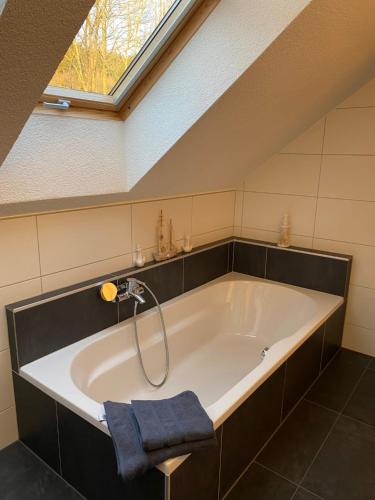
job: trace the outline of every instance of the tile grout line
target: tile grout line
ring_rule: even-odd
[[[323,156],[325,139],[326,129],[327,116],[326,115],[324,119],[323,130],[322,142],[321,146],[320,159],[319,172],[317,188],[316,197],[316,203],[315,208],[314,221],[312,239],[312,246],[314,243],[315,236],[316,230],[317,217],[318,209],[319,197],[321,180],[323,161]]]
[[[318,499],[325,500],[324,498],[316,494],[312,491],[304,487],[301,487],[297,482],[293,481],[279,473],[273,470],[261,463],[255,460],[254,463],[266,470],[295,486],[296,486],[296,490],[295,491],[290,499],[290,500],[294,500],[293,499],[300,488],[316,496]]]
[[[219,459],[219,465],[218,482],[218,486],[217,499],[220,500],[221,481],[221,477],[222,459],[222,451],[223,441],[224,427],[224,423],[221,427],[221,438],[220,442]]]
[[[40,280],[42,276],[41,255],[40,249],[39,232],[38,218],[36,215],[35,217],[35,225],[37,241],[38,256],[39,270],[39,274]],[[41,289],[43,293],[43,286],[42,279],[41,281]]]
[[[60,436],[59,425],[58,410],[57,403],[58,402],[54,401],[55,405],[56,426],[57,434],[57,445],[58,449],[59,461],[60,472],[61,478],[63,475],[62,465],[61,454],[61,449]]]
[[[313,458],[312,461],[306,470],[304,474],[299,483],[301,485],[306,478],[321,451],[328,440],[332,432],[341,416],[344,416],[343,412],[359,385],[367,369],[371,362],[370,360],[362,372],[352,390],[347,398],[341,411],[337,413],[337,415],[329,431]]]

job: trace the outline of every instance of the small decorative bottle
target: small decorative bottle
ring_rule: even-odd
[[[290,246],[290,227],[289,216],[288,214],[284,214],[282,220],[282,222],[280,228],[280,234],[279,239],[277,244],[279,247],[286,248]]]
[[[134,263],[136,267],[143,267],[145,263],[145,257],[142,253],[142,250],[139,244],[137,244],[136,249],[136,251]]]
[[[176,255],[177,251],[177,247],[175,239],[175,235],[172,219],[170,219],[169,228],[169,251],[170,257],[172,257]]]
[[[191,238],[190,234],[188,234],[184,236],[183,250],[186,254],[187,253],[191,252],[192,249]]]

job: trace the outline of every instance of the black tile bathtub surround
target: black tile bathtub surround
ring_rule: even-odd
[[[319,375],[321,367],[321,358],[325,325],[323,325],[300,346],[297,350],[286,362],[284,395],[282,412],[283,418],[287,415],[308,388]]]
[[[53,469],[60,474],[61,472],[58,445],[58,433],[56,417],[56,404],[54,400],[18,375],[17,373],[13,373],[13,379],[17,412],[17,419],[19,435],[21,440]]]
[[[217,447],[193,453],[174,471],[170,477],[170,500],[218,500],[218,495],[220,464],[220,456],[222,433],[222,428],[219,428],[216,432],[218,443]]]
[[[235,242],[235,246],[233,258],[233,271],[251,275],[256,277],[265,278],[267,248],[259,245],[250,245],[246,243]]]
[[[98,297],[97,287],[81,291],[52,300],[15,312],[7,311],[8,323],[11,327],[9,333],[15,337],[11,341],[12,352],[16,341],[16,355],[12,357],[13,369],[17,371],[19,367],[82,339],[117,323],[118,319],[117,304],[106,303]],[[18,364],[14,365],[18,357]]]
[[[216,278],[232,270],[252,275],[313,288],[324,291],[345,295],[351,263],[350,257],[333,255],[323,257],[320,252],[309,251],[304,253],[299,249],[278,249],[269,244],[252,241],[225,240],[197,249],[191,254],[181,256],[174,260],[147,267],[140,270],[134,268],[122,271],[60,290],[55,291],[8,306],[7,313],[11,352],[12,366],[16,372],[21,366],[128,318],[133,314],[134,304],[133,299],[119,304],[105,303],[98,296],[98,283],[111,278],[114,282],[123,280],[125,276],[137,276],[150,285],[160,301],[163,302]],[[334,324],[332,329],[327,329],[324,357],[325,362],[331,357],[341,342],[341,332],[336,331]],[[147,304],[139,307],[139,312],[153,306],[153,300],[146,291]]]
[[[224,422],[223,427],[220,494],[224,495],[261,448],[280,423],[282,403],[282,397],[284,378],[284,364],[261,386]]]
[[[134,274],[133,276],[147,284],[155,294],[159,302],[163,303],[183,293],[183,259],[172,261],[160,266]],[[134,312],[134,300],[127,300],[119,303],[119,320],[122,321],[132,316]],[[146,303],[142,305],[138,305],[137,312],[141,313],[155,306],[155,302],[150,293],[146,289],[144,295]],[[125,279],[119,279],[118,284],[124,283]]]
[[[112,442],[110,437],[63,406],[57,403],[57,419],[58,423],[62,473],[64,479],[90,500],[117,500],[121,499],[128,500],[164,500],[164,493],[165,481],[164,474],[154,468],[140,478],[127,482],[122,481],[117,474],[116,460]]]
[[[229,262],[229,252],[231,248],[230,243],[224,246],[220,246],[188,256],[184,260],[184,291],[188,291],[206,283],[227,273],[230,269],[228,268]]]
[[[106,434],[49,397],[15,373],[14,373],[17,410],[20,430],[20,438],[80,492],[90,500],[115,500],[122,497],[128,500],[164,500],[165,476],[155,468],[143,477],[125,484],[117,477],[115,457],[111,440]],[[219,488],[221,497],[229,490],[282,421],[283,396],[295,393],[294,398],[308,389],[311,379],[311,367],[320,363],[323,341],[322,333],[318,330],[307,343],[306,352],[301,347],[256,390],[224,423],[217,433],[222,445],[217,450],[193,455],[171,474],[170,483],[171,500],[184,500],[192,497],[204,500],[215,499]],[[299,384],[297,391],[292,377],[296,366],[300,366],[299,378],[305,383],[303,389]],[[313,364],[304,362],[308,355],[315,359]],[[320,347],[316,349],[315,342],[319,342]],[[287,377],[288,363],[291,368]],[[313,434],[320,431],[314,428]]]
[[[314,254],[280,250],[275,248],[268,248],[267,252],[266,273],[265,277],[268,279],[342,296],[346,296],[347,292],[348,280],[347,278],[350,271],[351,260],[344,260],[326,257],[319,254]]]
[[[229,266],[230,252],[233,247],[231,242],[224,241],[216,246],[206,246],[195,253],[140,270],[134,268],[117,273],[118,279],[111,275],[46,294],[7,306],[8,331],[9,335],[13,370],[18,371],[19,367],[82,339],[132,316],[135,302],[131,299],[118,304],[104,302],[98,295],[99,282],[107,281],[120,282],[125,278],[119,276],[135,276],[149,285],[161,303],[230,271]],[[154,301],[147,291],[145,295],[147,302],[144,306],[139,306],[139,313],[154,306]],[[83,285],[88,288],[80,289]]]

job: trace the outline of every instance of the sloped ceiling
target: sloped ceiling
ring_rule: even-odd
[[[234,62],[228,57],[212,76],[225,84],[224,93],[206,84],[212,74],[205,72],[197,57],[195,63],[200,71],[194,81],[212,101],[199,115],[194,114],[196,94],[183,94],[184,106],[168,108],[171,79],[188,78],[192,66],[181,64],[194,43],[207,43],[205,32],[200,30],[127,121],[113,132],[122,144],[111,147],[111,163],[98,150],[105,150],[105,135],[97,133],[91,140],[97,142],[95,155],[89,155],[84,133],[80,146],[77,137],[73,155],[66,160],[60,152],[54,156],[54,144],[50,134],[45,141],[43,135],[50,126],[40,124],[46,117],[38,119],[34,114],[33,123],[28,124],[8,159],[0,170],[0,197],[5,203],[0,208],[1,214],[64,208],[142,198],[233,187],[244,178],[246,173],[282,147],[373,76],[375,65],[375,40],[373,36],[375,21],[375,5],[373,0],[354,2],[350,0],[313,0],[309,2],[287,2],[300,7],[283,18],[283,24],[263,43],[258,39],[247,65],[233,71]],[[238,10],[238,6],[252,6],[247,16],[253,20],[259,15],[262,20],[256,32],[267,31],[274,10],[286,5],[284,1],[272,0],[266,4],[254,0],[223,0],[209,19],[211,30],[215,29],[215,19],[223,21],[219,8],[228,16],[228,9]],[[73,168],[76,164],[86,167],[84,182],[75,182]],[[84,120],[79,120],[87,135],[96,128]],[[239,49],[245,54],[248,40],[238,39]],[[58,137],[57,143],[63,144],[67,136]],[[185,128],[176,122],[183,116]],[[261,13],[259,4],[268,8]],[[43,174],[45,186],[39,180]],[[132,188],[126,194],[124,187]],[[257,27],[249,22],[253,31]],[[64,128],[70,128],[68,120]],[[67,161],[71,167],[65,170]],[[232,79],[227,77],[232,70]],[[236,30],[236,23],[230,28]]]
[[[93,4],[95,0],[8,0],[0,0],[0,66],[1,70],[0,87],[0,166],[22,129],[25,123],[63,56]]]

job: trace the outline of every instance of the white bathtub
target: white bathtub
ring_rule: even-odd
[[[323,293],[255,278],[236,273],[231,273],[178,297],[163,305],[170,350],[170,375],[165,385],[158,389],[150,387],[143,378],[136,352],[132,318],[24,366],[20,370],[21,375],[55,399],[107,433],[107,426],[97,420],[102,411],[102,402],[108,400],[128,402],[132,399],[153,399],[169,397],[187,389],[193,390],[197,394],[213,421],[216,428],[328,318],[343,303],[343,298]],[[145,366],[153,380],[161,380],[164,367],[164,354],[159,317],[153,308],[137,318]],[[172,459],[159,466],[168,475],[183,459]],[[260,355],[265,347],[270,348],[264,358]]]

